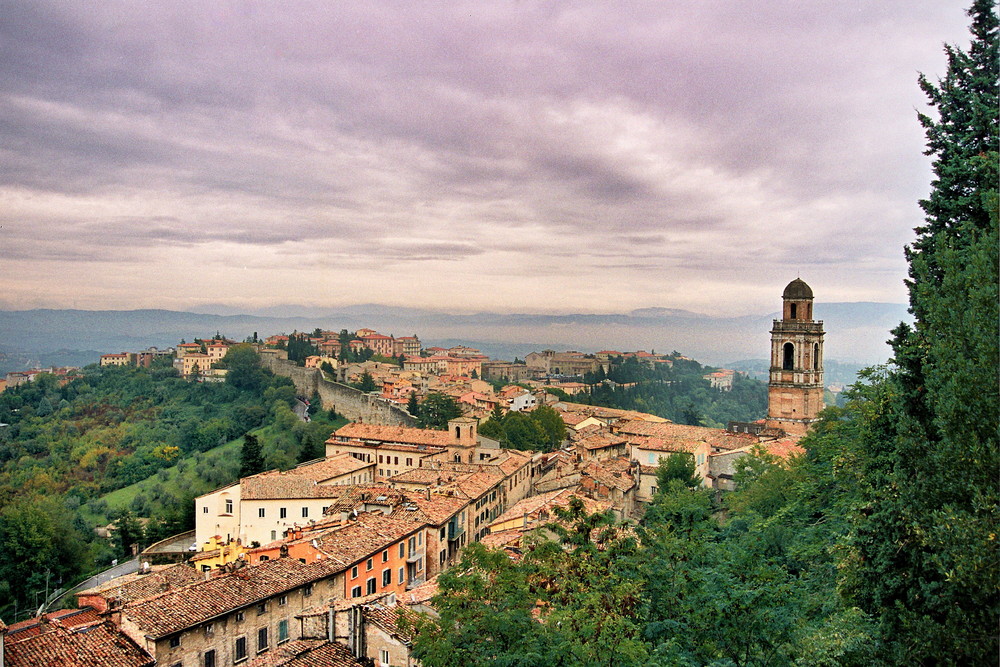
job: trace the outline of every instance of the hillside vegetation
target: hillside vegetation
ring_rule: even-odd
[[[0,393],[0,422],[7,424],[0,435],[0,617],[11,620],[10,607],[35,604],[48,579],[50,590],[121,557],[131,543],[145,544],[193,527],[192,498],[238,478],[243,434],[253,432],[262,444],[264,468],[288,468],[303,460],[323,455],[323,441],[343,422],[321,412],[307,425],[294,414],[295,390],[290,381],[262,370],[253,350],[239,346],[229,359],[230,375],[226,383],[189,382],[180,378],[169,364],[154,365],[151,369],[87,366],[80,377],[60,387],[55,376],[42,374],[34,382]],[[92,528],[116,519],[122,528],[112,542],[96,537]],[[144,530],[137,518],[150,519]]]

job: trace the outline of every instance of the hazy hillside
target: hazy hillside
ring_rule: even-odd
[[[0,311],[0,365],[2,371],[34,364],[84,363],[102,353],[170,346],[185,338],[213,335],[217,332],[239,340],[256,333],[262,336],[283,331],[371,327],[393,335],[419,334],[426,345],[464,343],[471,344],[498,358],[510,358],[546,347],[592,351],[603,349],[678,351],[710,364],[722,365],[738,359],[759,359],[767,356],[770,325],[775,313],[733,318],[713,317],[674,309],[649,308],[623,313],[550,315],[485,313],[457,314],[370,304],[323,311],[292,306],[270,308],[254,314],[217,314],[155,310],[111,311],[59,310]],[[886,360],[888,331],[907,315],[904,305],[873,303],[817,303],[816,314],[825,320],[827,335],[827,358],[866,364]],[[218,311],[231,313],[231,309],[219,306]]]

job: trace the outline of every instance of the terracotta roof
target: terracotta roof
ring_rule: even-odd
[[[418,520],[408,520],[384,515],[380,512],[367,512],[360,514],[347,525],[331,529],[321,534],[312,533],[303,541],[314,541],[317,549],[327,556],[328,561],[319,561],[337,563],[341,566],[339,570],[365,559],[392,545],[412,533],[423,528],[425,522]]]
[[[424,604],[428,603],[438,592],[438,578],[436,576],[431,579],[407,591],[406,593],[397,595],[397,599],[403,604],[409,605]]]
[[[621,436],[598,432],[576,440],[577,445],[591,451],[613,447],[623,446],[627,444],[627,439]]]
[[[416,617],[413,611],[402,605],[387,606],[380,604],[365,605],[362,612],[367,620],[395,638],[408,645],[413,640],[412,630],[404,630],[400,628],[400,622],[404,617],[412,622]]]
[[[68,628],[89,624],[101,620],[98,612],[91,607],[87,606],[79,609],[67,609],[55,611],[8,626],[8,636],[19,639],[40,634],[45,631],[51,621],[58,620],[61,626]]]
[[[394,482],[422,484],[438,484],[442,479],[442,471],[429,468],[415,468],[402,472],[389,478],[390,483]]]
[[[471,501],[479,498],[491,489],[505,480],[505,476],[500,473],[484,471],[467,474],[458,478],[453,482],[441,486],[432,492],[441,493],[451,490],[463,495]]]
[[[76,595],[100,595],[106,598],[114,598],[123,604],[151,596],[168,590],[204,580],[204,575],[188,565],[179,564],[164,566],[154,566],[149,574],[134,573],[115,578],[103,584],[81,591]]]
[[[362,662],[353,656],[349,648],[342,644],[329,642],[323,639],[298,639],[275,647],[266,653],[246,663],[246,667],[364,667],[367,663]]]
[[[610,508],[610,503],[594,500],[576,492],[574,489],[564,488],[523,499],[511,507],[489,524],[491,526],[527,516],[538,520],[541,515],[551,508],[568,506],[572,498],[576,497],[583,501],[585,510],[589,515]],[[529,523],[528,528],[534,527],[534,521]]]
[[[338,438],[345,438],[378,441],[386,443],[393,443],[439,447],[443,448],[456,443],[449,431],[440,431],[397,426],[386,426],[363,423],[350,423],[337,430],[327,442],[331,444],[339,444]]]
[[[700,443],[707,443],[715,449],[734,449],[757,443],[757,438],[751,435],[731,433],[723,429],[667,423],[654,423],[638,420],[631,420],[617,423],[612,427],[613,432],[631,436],[643,436],[656,439],[660,442],[647,440],[645,445],[633,439],[633,443],[644,448],[662,447],[661,451],[691,451]]]
[[[240,480],[241,498],[246,500],[307,498],[324,498],[337,497],[344,491],[339,486],[321,484],[326,481],[368,468],[373,464],[360,461],[346,452],[333,457],[315,462],[303,464],[288,471],[271,471],[244,478]]]
[[[494,533],[489,533],[481,538],[480,543],[489,548],[503,548],[509,546],[519,546],[524,533],[521,529],[511,529]]]
[[[469,500],[464,498],[431,493],[430,498],[426,498],[423,494],[416,493],[411,495],[411,501],[420,509],[431,524],[440,525],[469,505]]]
[[[581,468],[581,473],[610,488],[616,488],[623,491],[627,491],[635,486],[635,481],[631,474],[613,460],[607,461],[590,461]],[[629,465],[628,460],[624,461],[626,469]]]
[[[156,638],[162,638],[211,619],[304,585],[331,576],[343,569],[331,562],[323,561],[306,564],[292,558],[279,558],[219,576],[124,605],[122,613],[134,622],[144,633]],[[164,614],[163,609],[169,609],[172,613]]]
[[[66,628],[58,621],[47,624],[45,631],[26,636],[20,635],[8,636],[4,642],[4,666],[9,667],[147,667],[155,664],[154,659],[130,639],[108,624],[98,623],[73,629]]]

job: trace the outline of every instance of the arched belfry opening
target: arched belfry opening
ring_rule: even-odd
[[[794,353],[795,351],[793,343],[789,342],[782,345],[782,370],[786,370],[789,371],[794,369]]]
[[[768,424],[792,434],[802,434],[816,418],[823,405],[823,322],[813,320],[813,293],[808,284],[797,277],[787,285],[782,295],[781,319],[773,319],[769,389]]]

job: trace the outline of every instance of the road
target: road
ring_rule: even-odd
[[[139,559],[137,557],[125,561],[104,571],[97,574],[81,583],[69,591],[59,594],[46,604],[44,611],[47,611],[63,599],[73,594],[78,591],[94,587],[102,584],[116,577],[137,572],[139,568]]]
[[[310,418],[308,414],[308,406],[305,402],[300,399],[296,399],[296,404],[293,408],[293,410],[300,419],[305,422],[309,422]]]

